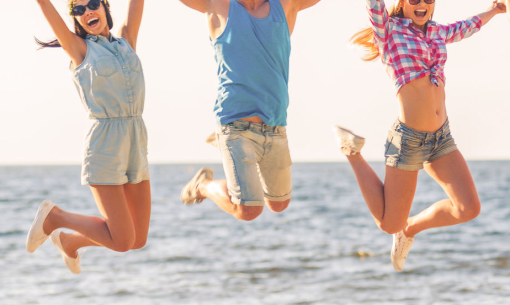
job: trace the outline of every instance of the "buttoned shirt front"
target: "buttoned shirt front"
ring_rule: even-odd
[[[423,32],[412,25],[412,20],[406,18],[390,17],[385,7],[384,0],[366,0],[368,11],[374,34],[374,39],[380,53],[382,61],[386,68],[388,74],[393,81],[397,93],[406,84],[414,80],[428,76],[433,84],[439,86],[440,82],[445,83],[444,67],[447,59],[446,44],[457,42],[469,37],[480,30],[482,23],[481,19],[476,16],[466,20],[446,25],[440,25],[433,21],[429,21],[425,26],[426,30]]]
[[[117,117],[128,117],[142,115],[145,97],[145,85],[142,67],[138,56],[124,38],[116,38],[111,35],[110,39],[103,36],[88,35],[85,40],[87,44],[87,53],[82,63],[77,67],[71,67],[73,79],[82,101],[91,118],[99,119]]]

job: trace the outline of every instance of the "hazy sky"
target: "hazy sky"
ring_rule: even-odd
[[[383,161],[383,147],[389,127],[398,116],[398,106],[392,85],[380,61],[366,64],[359,59],[360,52],[347,45],[350,36],[369,23],[364,0],[323,0],[318,5],[299,14],[292,40],[290,80],[290,106],[288,112],[288,131],[291,154],[294,161],[344,161],[338,150],[331,132],[332,124],[341,124],[368,138],[364,153],[369,160]],[[80,163],[82,158],[82,142],[90,123],[68,72],[69,59],[62,50],[37,50],[32,38],[51,39],[53,35],[36,2],[32,1],[2,1],[1,35],[0,112],[0,164]],[[213,131],[215,122],[212,112],[216,94],[217,81],[213,51],[209,43],[205,17],[174,0],[156,1],[147,0],[138,45],[138,52],[144,68],[147,90],[144,118],[149,132],[149,162],[220,162],[219,152],[204,142],[205,137]],[[508,94],[510,81],[510,23],[506,15],[498,15],[478,33],[466,40],[449,46],[446,73],[447,106],[453,134],[466,159],[510,159],[510,98]],[[491,0],[437,0],[435,20],[441,23],[453,22],[480,13],[490,6]],[[114,34],[126,16],[127,0],[110,0],[115,23]],[[66,20],[70,21],[65,0],[53,0],[54,4]]]

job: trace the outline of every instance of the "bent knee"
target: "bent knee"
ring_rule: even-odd
[[[134,247],[136,241],[136,237],[133,233],[132,237],[130,233],[125,235],[121,237],[123,238],[118,238],[113,240],[113,244],[111,249],[118,252],[126,252],[130,250]]]
[[[267,205],[270,210],[277,213],[281,212],[288,208],[291,199],[287,199],[289,200],[281,201],[275,201],[267,200]]]
[[[147,238],[138,238],[135,242],[132,247],[133,250],[141,249],[142,248],[146,245],[147,241]]]
[[[134,241],[121,241],[123,242],[118,242],[113,246],[112,250],[119,252],[126,252],[132,249],[133,249],[134,243]]]
[[[470,206],[461,211],[460,216],[462,222],[466,222],[470,221],[474,219],[480,214],[481,210],[481,206],[480,202],[476,202],[476,203],[469,205]]]
[[[236,211],[233,215],[236,219],[247,221],[251,221],[255,219],[262,213],[263,209],[263,207],[252,207],[240,206],[241,205],[237,206]]]
[[[407,224],[407,218],[405,221],[395,222],[397,221],[387,222],[384,221],[379,224],[378,225],[381,230],[390,235],[395,234],[406,228]]]

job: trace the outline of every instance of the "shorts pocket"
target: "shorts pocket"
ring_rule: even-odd
[[[393,131],[389,131],[388,136],[385,147],[385,157],[387,158],[394,159],[395,161],[399,159],[401,154],[402,140],[402,136],[400,133]]]
[[[410,136],[405,136],[402,141],[403,145],[405,148],[414,149],[418,149],[423,147],[425,142],[424,139],[421,139]]]
[[[222,135],[225,139],[225,141],[232,141],[238,139],[242,134],[248,130],[248,127],[244,127],[236,126],[228,124],[229,125],[224,125],[221,127]]]

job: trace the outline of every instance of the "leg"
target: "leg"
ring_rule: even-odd
[[[354,171],[363,196],[374,219],[379,228],[389,234],[394,234],[406,227],[407,221],[410,211],[416,188],[418,171],[407,171],[388,166],[386,168],[385,183],[383,184],[377,175],[360,154],[350,155],[346,155]]]
[[[77,243],[83,242],[81,245],[74,245],[79,248],[85,246],[99,245],[117,251],[125,252],[131,249],[135,242],[136,237],[134,223],[131,216],[124,190],[124,186],[91,185],[91,189],[100,212],[104,219],[93,216],[86,216],[67,212],[56,207],[51,211],[43,225],[44,232],[48,234],[58,228],[69,228],[78,232],[67,237],[74,236]],[[77,255],[74,252],[72,256]]]
[[[290,153],[288,145],[288,140],[285,127],[279,126],[274,128],[274,131],[267,131],[266,134],[268,140],[265,142],[271,144],[266,146],[266,152],[260,162],[258,167],[260,178],[265,196],[265,203],[270,210],[278,213],[284,211],[288,206],[291,200],[292,184],[291,168],[292,164]]]
[[[474,182],[468,167],[460,151],[456,150],[425,165],[425,169],[429,175],[437,181],[448,195],[449,199],[442,200],[434,204],[417,215],[408,219],[408,225],[405,231],[406,236],[411,237],[420,232],[427,229],[454,225],[470,221],[478,216],[481,206]]]
[[[130,249],[140,249],[146,245],[148,235],[151,212],[151,196],[150,181],[146,180],[136,184],[128,183],[124,185],[124,190],[128,206],[135,229],[135,241],[133,247]]]
[[[132,184],[128,183],[123,186],[125,195],[135,229],[136,236],[134,246],[130,249],[140,249],[145,245],[147,238],[150,219],[151,204],[150,187],[150,181],[146,180],[136,184]],[[77,251],[81,248],[91,246],[102,246],[78,232],[75,232],[70,234],[61,233],[61,239],[62,245],[67,255],[71,257],[76,257]]]
[[[291,200],[292,199],[288,199],[283,201],[275,201],[266,199],[265,202],[268,208],[272,211],[278,213],[284,211],[288,206]]]
[[[263,151],[263,149],[259,143],[265,139],[262,135],[250,129],[250,122],[236,121],[231,124],[222,126],[221,132],[217,134],[217,142],[221,153],[224,170],[227,180],[220,180],[204,179],[197,187],[199,197],[211,199],[223,210],[238,219],[249,221],[254,219],[262,213],[264,204],[264,195],[259,177],[258,168],[257,164]]]
[[[227,180],[210,180],[208,181],[204,181],[199,187],[199,192],[200,196],[211,199],[219,207],[224,211],[230,214],[236,218],[240,220],[250,221],[255,219],[261,214],[263,210],[263,206],[246,206],[238,204],[233,203],[229,194],[228,196]]]
[[[373,170],[366,162],[360,154],[347,156],[353,168],[365,200],[379,228],[389,234],[393,234],[393,244],[391,252],[391,259],[393,267],[397,271],[403,270],[406,258],[414,241],[415,240],[404,235],[403,231],[406,227],[416,187],[418,171],[407,171],[398,169],[390,166],[386,166],[385,184],[383,185]]]

